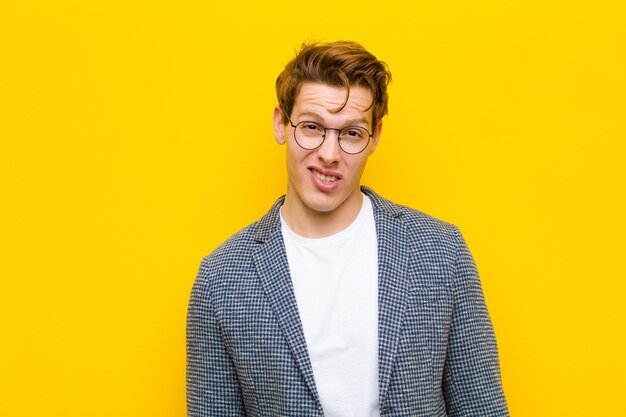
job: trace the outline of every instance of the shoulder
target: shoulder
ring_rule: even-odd
[[[368,188],[362,190],[372,199],[377,227],[377,236],[379,240],[379,247],[383,249],[379,256],[385,259],[389,258],[391,263],[396,263],[403,259],[407,260],[407,270],[414,274],[414,285],[418,286],[445,287],[455,286],[455,280],[459,272],[472,272],[474,268],[473,260],[465,242],[458,228],[454,225],[412,208],[394,203],[381,197]]]
[[[202,267],[206,269],[213,268],[222,269],[235,261],[244,257],[252,251],[255,245],[255,232],[257,228],[257,221],[243,228],[228,238],[210,253],[203,258],[202,263]]]
[[[257,221],[245,227],[227,239],[209,254],[202,259],[195,286],[209,285],[212,281],[224,282],[249,274],[254,271],[253,255],[260,244],[270,239],[276,238],[276,234],[280,234],[280,223],[279,210],[284,198],[280,197],[268,212]]]
[[[376,216],[379,224],[383,227],[400,226],[405,230],[410,241],[423,245],[428,245],[436,247],[457,247],[462,239],[459,230],[455,225],[432,216],[422,211],[406,206],[395,203],[377,194],[372,190],[366,187],[362,187],[363,192],[371,198]]]

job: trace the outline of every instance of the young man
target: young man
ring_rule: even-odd
[[[187,326],[187,399],[189,416],[323,416],[341,417],[400,416],[505,416],[509,414],[501,386],[497,347],[474,262],[457,228],[413,209],[398,206],[359,184],[368,158],[377,147],[387,109],[387,86],[391,78],[386,66],[358,44],[350,42],[305,45],[277,78],[278,105],[273,112],[275,141],[286,146],[288,178],[287,191],[261,219],[230,238],[203,261],[191,295]]]

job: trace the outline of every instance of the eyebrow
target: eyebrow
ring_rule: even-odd
[[[312,112],[304,112],[299,114],[299,118],[305,117],[310,118],[314,121],[325,122],[323,117],[316,113]],[[369,127],[371,122],[364,118],[356,118],[354,119],[350,119],[345,126],[358,126],[361,122]],[[305,120],[299,120],[302,121],[307,121]]]

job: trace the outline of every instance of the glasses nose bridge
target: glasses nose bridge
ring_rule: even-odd
[[[337,131],[337,137],[339,140],[339,136],[341,132],[344,129],[334,128],[328,128],[324,127],[324,131],[323,138],[325,141],[327,134],[327,132],[332,130]]]

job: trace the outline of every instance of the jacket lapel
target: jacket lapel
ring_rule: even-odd
[[[400,213],[396,207],[366,187],[362,187],[362,191],[372,199],[377,230],[379,282],[378,296],[379,312],[378,324],[379,346],[379,400],[382,408],[388,387],[399,340],[408,294],[407,265],[408,261],[406,232],[404,224],[397,218]],[[289,271],[288,262],[280,228],[279,209],[283,202],[283,197],[277,201],[273,207],[257,224],[256,240],[259,245],[254,254],[254,260],[263,288],[308,387],[321,410],[321,405],[314,381],[314,377]]]
[[[254,254],[254,261],[265,293],[276,316],[299,369],[304,378],[309,389],[321,410],[321,405],[314,381],[313,372],[301,323],[289,270],[285,247],[280,230],[279,210],[283,201],[281,197],[272,208],[257,224],[256,240],[259,244]]]
[[[379,400],[382,408],[388,388],[399,341],[408,294],[407,263],[408,263],[406,230],[403,222],[396,217],[400,214],[396,207],[380,197],[368,188],[362,187],[363,192],[371,198],[373,203],[378,243],[379,293],[378,297],[379,307],[378,327],[379,341]]]

